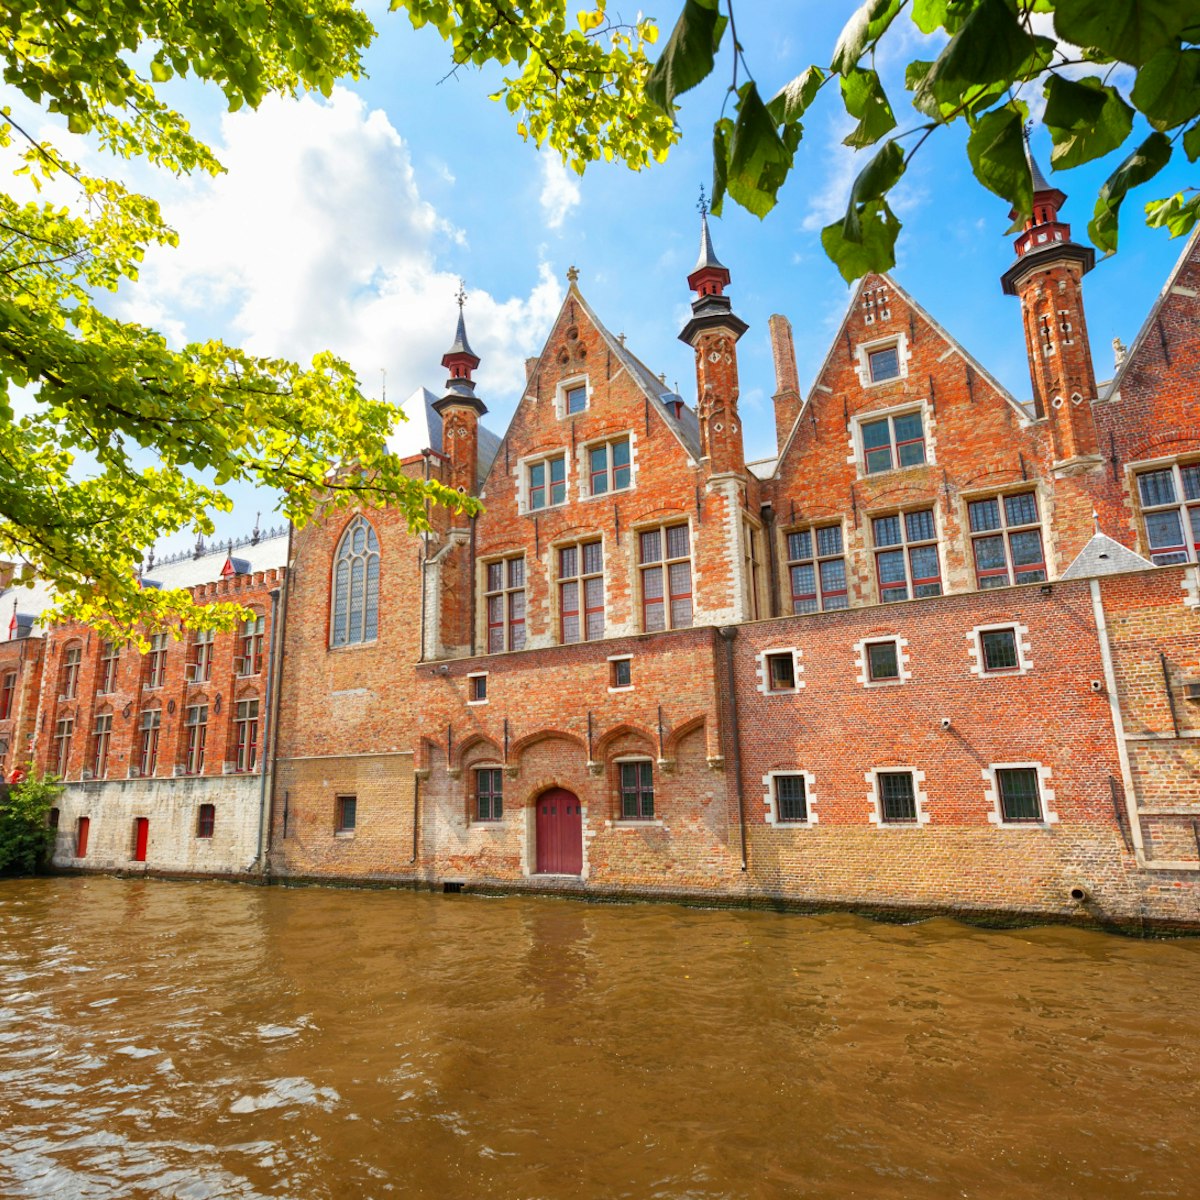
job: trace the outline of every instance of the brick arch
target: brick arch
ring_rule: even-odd
[[[531,807],[542,794],[552,789],[562,789],[572,793],[586,805],[587,800],[583,783],[565,776],[541,776],[524,789],[517,804],[523,808]]]
[[[622,722],[603,733],[593,744],[593,761],[603,761],[610,747],[622,737],[631,736],[646,740],[652,756],[656,754],[657,734],[631,722]]]
[[[454,761],[449,765],[453,768],[461,769],[465,766],[469,754],[479,747],[485,747],[491,750],[497,763],[502,762],[503,758],[502,750],[498,743],[491,738],[481,734],[473,734],[454,747]]]
[[[1173,447],[1181,447],[1185,450],[1192,450],[1193,444],[1183,433],[1175,434],[1166,433],[1148,437],[1128,447],[1123,456],[1124,461],[1134,462],[1139,460],[1156,458],[1179,452]]]
[[[237,686],[234,693],[234,703],[249,699],[259,699],[259,692],[257,687],[252,682],[246,681]]]
[[[630,516],[627,523],[630,527],[644,523],[669,521],[674,519],[689,520],[690,510],[680,507],[658,507],[660,508],[638,511]],[[623,520],[623,525],[627,524]]]
[[[676,757],[677,748],[684,738],[706,726],[707,722],[705,715],[699,715],[684,722],[671,731],[664,740],[664,757],[671,759]]]
[[[927,490],[911,485],[902,485],[876,495],[872,502],[872,507],[888,505],[904,506],[911,501],[923,501],[931,507],[937,507],[937,500],[930,497]]]
[[[977,485],[1007,486],[1008,483],[1026,482],[1035,490],[1039,482],[1035,479],[1021,479],[1019,469],[1011,467],[1005,467],[981,471],[964,479],[959,488]]]
[[[510,746],[510,761],[518,761],[524,752],[540,742],[553,738],[559,738],[569,742],[586,752],[586,741],[578,735],[564,730],[549,728],[526,735],[515,742]]]

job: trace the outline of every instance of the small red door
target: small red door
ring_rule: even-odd
[[[87,853],[90,827],[90,818],[86,817],[80,817],[77,821],[76,846],[76,857],[81,858],[85,857]]]
[[[580,801],[574,794],[563,789],[553,789],[538,797],[536,824],[537,873],[579,875],[582,870],[582,822]]]
[[[147,855],[148,833],[148,818],[135,818],[135,840],[134,861],[145,862]]]

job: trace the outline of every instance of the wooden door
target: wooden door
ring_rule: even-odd
[[[76,844],[76,850],[75,857],[81,858],[85,857],[87,853],[90,828],[90,818],[86,817],[80,817],[77,821]]]
[[[145,862],[147,857],[148,835],[148,818],[135,818],[135,842],[134,861]]]
[[[579,875],[582,870],[582,826],[581,805],[577,796],[563,789],[551,789],[537,798],[536,831],[537,873]]]

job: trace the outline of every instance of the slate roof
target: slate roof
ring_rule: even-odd
[[[1118,542],[1101,533],[1096,533],[1085,546],[1063,574],[1062,579],[1079,579],[1153,569],[1154,564]]]
[[[427,388],[419,386],[400,407],[409,420],[397,423],[387,440],[388,450],[402,458],[419,455],[425,448],[443,453],[443,429],[442,416],[432,407],[441,399]],[[499,436],[480,423],[478,431],[478,458],[477,481],[481,485],[497,453],[502,440]]]

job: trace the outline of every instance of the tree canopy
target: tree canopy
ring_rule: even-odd
[[[256,0],[185,6],[147,4],[142,0],[16,0],[0,9],[0,61],[10,102],[0,105],[0,146],[17,165],[14,186],[0,195],[0,557],[20,558],[55,587],[66,615],[125,628],[169,621],[229,625],[237,610],[192,607],[188,594],[140,589],[136,568],[156,538],[188,527],[211,534],[211,514],[231,507],[224,487],[239,480],[276,488],[284,517],[303,524],[321,504],[345,505],[360,499],[399,506],[414,529],[424,525],[428,500],[465,503],[441,485],[409,479],[384,444],[399,411],[363,395],[347,363],[326,352],[307,365],[254,356],[212,339],[175,349],[155,330],[111,317],[101,297],[136,276],[147,247],[173,244],[175,235],[155,202],[113,179],[86,172],[20,116],[49,114],[120,159],[139,157],[168,172],[218,173],[222,166],[161,94],[173,76],[191,76],[220,87],[229,109],[258,105],[269,93],[330,92],[336,78],[358,76],[375,28],[351,0]],[[391,0],[415,27],[432,25],[450,46],[451,69],[497,63],[503,79],[494,95],[515,115],[518,134],[555,150],[577,171],[602,158],[641,168],[662,160],[678,139],[680,98],[728,62],[729,88],[713,127],[713,211],[729,199],[762,217],[770,211],[793,166],[808,112],[832,95],[854,122],[846,144],[870,153],[853,184],[845,216],[822,231],[822,245],[847,279],[892,266],[900,224],[887,199],[923,142],[943,126],[967,126],[966,152],[979,182],[1011,203],[1019,220],[1032,210],[1032,181],[1021,138],[1031,96],[1040,92],[1058,170],[1126,151],[1098,195],[1088,234],[1106,253],[1116,250],[1120,210],[1130,189],[1155,177],[1179,147],[1191,163],[1200,157],[1200,18],[1191,0],[864,0],[825,59],[775,90],[760,91],[738,40],[734,0],[686,0],[660,52],[656,20],[614,18],[603,0],[581,10],[563,0]],[[937,56],[908,63],[905,83],[921,119],[902,131],[876,65],[876,53],[909,22],[926,35]],[[1200,219],[1200,197],[1189,190],[1147,204],[1147,220],[1178,235]]]

